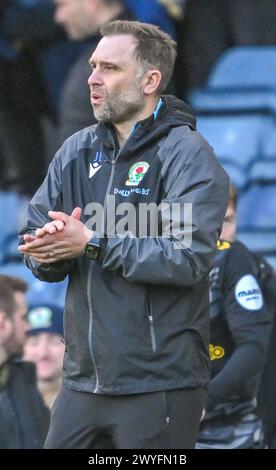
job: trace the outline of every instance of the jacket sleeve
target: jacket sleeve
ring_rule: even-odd
[[[50,220],[48,216],[48,211],[52,210],[57,211],[63,211],[62,198],[61,163],[61,157],[59,152],[58,152],[51,163],[45,180],[32,199],[29,204],[19,233],[19,245],[24,244],[23,235],[27,233],[33,233],[38,228],[42,227]],[[58,282],[63,280],[71,270],[73,266],[73,260],[67,260],[61,261],[51,264],[41,263],[37,262],[34,258],[24,254],[24,262],[32,271],[35,277],[43,281],[52,282]]]
[[[163,236],[149,237],[142,238],[126,236],[105,237],[100,240],[101,252],[99,259],[105,269],[120,271],[123,277],[132,282],[144,282],[152,284],[180,286],[190,286],[200,281],[211,269],[216,248],[216,243],[219,236],[228,198],[228,177],[216,159],[210,147],[206,143],[197,145],[191,157],[176,171],[172,164],[168,169],[168,174],[166,186],[166,195],[162,202],[165,207],[170,206],[170,214],[166,209],[162,215],[162,223],[166,230],[166,234],[170,233],[170,236]],[[192,222],[190,217],[186,218],[184,207],[188,202],[192,210]],[[174,227],[180,227],[180,238],[175,231]]]

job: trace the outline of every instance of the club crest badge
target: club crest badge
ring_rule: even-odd
[[[52,314],[53,316],[51,309],[47,307],[38,307],[31,310],[28,315],[28,321],[32,328],[47,328],[51,326],[52,324]]]
[[[129,178],[125,183],[126,186],[137,186],[143,178],[148,170],[149,166],[150,165],[146,162],[141,161],[143,162],[138,162],[132,165],[129,171]]]

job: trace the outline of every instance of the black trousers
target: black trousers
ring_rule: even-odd
[[[195,388],[161,392],[116,396],[98,395],[64,389],[60,393],[53,407],[49,432],[45,444],[45,449],[189,449],[194,448],[205,398],[205,390],[201,388]]]

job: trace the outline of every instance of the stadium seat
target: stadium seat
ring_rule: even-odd
[[[57,283],[51,283],[43,282],[35,278],[30,270],[21,262],[16,262],[10,263],[0,266],[0,273],[3,274],[20,277],[22,279],[26,282],[28,286],[27,299],[29,304],[33,305],[37,305],[43,303],[50,303],[64,308],[66,290],[67,286],[67,279],[61,282]]]
[[[238,226],[240,229],[253,230],[261,230],[265,229],[274,230],[274,242],[276,248],[276,184],[264,184],[266,185],[256,184],[249,188],[240,198],[238,208]]]
[[[247,179],[247,175],[245,171],[242,171],[242,168],[230,162],[221,160],[221,163],[227,173],[228,174],[231,181],[234,185],[239,191],[243,190],[248,181]]]
[[[7,264],[3,265],[0,266],[0,274],[4,274],[18,277],[24,280],[28,285],[29,288],[35,279],[31,271],[21,262],[12,262]]]
[[[276,272],[276,251],[274,255],[266,255],[265,258],[267,261],[274,269]]]
[[[254,115],[242,116],[202,116],[198,118],[198,129],[211,145],[219,159],[224,162],[229,162],[245,169],[251,163],[258,158],[259,155],[263,153],[264,142],[265,138],[271,129],[271,118],[267,116],[262,116]]]
[[[263,157],[266,159],[271,159],[276,161],[276,125],[274,124],[267,136],[264,144],[264,148]]]
[[[265,254],[276,253],[276,242],[275,231],[267,231],[261,230],[257,231],[247,230],[249,231],[243,230],[238,230],[237,238],[247,246],[251,251],[260,253]]]
[[[274,160],[270,159],[272,160],[261,160],[254,163],[251,169],[250,173],[250,177],[251,183],[276,183],[276,159]],[[276,205],[276,200],[275,203]]]
[[[65,296],[68,282],[66,278],[64,281],[57,283],[49,283],[40,281],[33,277],[33,281],[28,292],[28,301],[32,306],[39,305],[43,303],[50,303],[54,305],[59,306],[63,309],[65,302]]]
[[[188,100],[191,106],[199,113],[224,113],[259,112],[276,115],[276,46],[241,46],[229,49],[217,60],[210,73],[208,79],[203,88],[196,90],[191,90],[188,96]]]
[[[21,259],[21,257],[17,249],[17,240],[18,232],[20,224],[20,219],[22,215],[22,212],[26,206],[27,200],[23,198],[14,192],[10,192],[0,191],[0,225],[1,229],[0,234],[0,264],[4,263],[7,255],[14,259],[16,258]]]
[[[244,47],[237,47],[229,49],[221,56],[214,66],[208,78],[207,87],[213,89],[234,90],[255,89],[255,91],[259,90],[272,90],[276,91],[276,83],[275,79],[276,73],[276,46],[248,46]]]
[[[190,105],[199,115],[214,114],[225,114],[258,113],[276,115],[276,91],[265,90],[261,91],[255,90],[232,91],[216,90],[205,88],[200,88],[189,93],[187,98]]]

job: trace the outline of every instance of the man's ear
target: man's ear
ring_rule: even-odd
[[[148,95],[154,94],[157,90],[160,84],[162,77],[162,75],[160,71],[156,69],[152,69],[154,70],[149,70],[146,74],[145,79],[144,92],[147,96]]]

